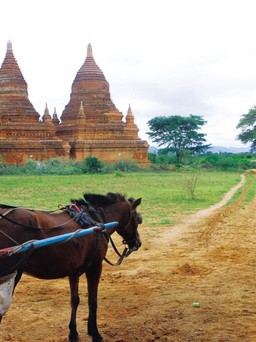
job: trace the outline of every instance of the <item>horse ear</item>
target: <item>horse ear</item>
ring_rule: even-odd
[[[137,199],[133,202],[132,207],[134,210],[139,204],[140,206],[140,204],[142,200],[142,198],[139,198]]]

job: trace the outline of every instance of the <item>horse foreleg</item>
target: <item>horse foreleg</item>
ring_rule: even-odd
[[[80,301],[78,292],[79,286],[79,277],[71,277],[70,275],[69,280],[70,287],[71,301],[71,316],[69,326],[70,333],[69,334],[69,341],[72,342],[77,342],[79,339],[76,323],[76,316],[77,308],[79,304]]]
[[[94,342],[98,342],[103,341],[103,339],[98,330],[97,323],[97,303],[98,287],[102,269],[102,263],[100,262],[101,263],[97,266],[93,265],[95,267],[92,267],[86,272],[88,288],[88,301],[89,307],[88,328],[88,334],[92,337],[92,341]]]

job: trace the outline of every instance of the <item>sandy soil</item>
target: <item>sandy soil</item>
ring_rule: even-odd
[[[255,228],[256,216],[256,197],[247,205],[243,205],[243,198],[250,185],[231,206],[222,207],[234,192],[236,188],[227,194],[222,202],[185,219],[183,223],[168,228],[160,235],[152,234],[149,227],[142,227],[143,247],[123,263],[121,267],[111,267],[105,263],[99,294],[99,311],[98,318],[100,330],[106,342],[161,341],[213,341],[217,342],[256,341],[256,286],[255,282],[256,250],[256,232]],[[65,278],[57,281],[44,281],[24,276],[17,287],[11,308],[3,319],[0,329],[0,341],[30,342],[35,341],[67,342],[69,315],[70,315],[68,282]],[[87,310],[86,283],[81,279],[81,301],[78,314],[78,328],[80,335],[80,341],[91,341],[86,332]],[[199,302],[201,307],[194,307],[194,301]]]

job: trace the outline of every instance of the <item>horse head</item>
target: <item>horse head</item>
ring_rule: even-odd
[[[140,236],[138,230],[138,225],[142,223],[142,216],[137,212],[137,208],[140,204],[142,199],[140,198],[136,199],[130,198],[126,201],[125,197],[119,194],[108,193],[106,197],[112,198],[117,203],[121,203],[120,208],[122,208],[122,212],[120,220],[116,230],[119,235],[123,238],[123,244],[127,245],[129,249],[129,254],[134,251],[138,250],[141,245],[141,241]]]
[[[141,202],[141,198],[136,199],[132,198],[129,198],[128,203],[129,201],[129,215],[128,220],[124,225],[117,228],[117,232],[124,238],[123,243],[128,245],[130,253],[131,252],[138,250],[141,246],[141,241],[140,236],[138,230],[138,225],[143,223],[142,222],[142,217],[140,213],[138,213],[136,209]]]
[[[141,246],[141,242],[138,230],[138,225],[142,223],[142,216],[137,212],[137,208],[140,204],[142,199],[140,198],[136,199],[132,198],[127,199],[122,195],[118,193],[109,193],[105,196],[101,195],[89,194],[84,194],[85,200],[92,204],[97,206],[103,208],[102,213],[106,222],[114,219],[119,222],[119,223],[116,229],[117,233],[123,238],[123,243],[127,245],[129,249],[129,254],[134,251],[138,250]]]

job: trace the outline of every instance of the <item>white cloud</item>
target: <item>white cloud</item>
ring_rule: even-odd
[[[254,0],[157,0],[122,0],[96,0],[92,1],[82,0],[44,0],[11,0],[1,5],[0,39],[0,64],[5,55],[7,40],[11,38],[15,56],[28,84],[29,98],[38,112],[42,115],[47,101],[50,112],[56,107],[59,116],[69,100],[72,82],[86,55],[87,43],[92,44],[95,61],[104,73],[110,84],[111,96],[116,106],[125,115],[130,103],[142,137],[147,139],[147,121],[154,116],[175,114],[186,115],[192,114],[203,115],[207,123],[204,130],[210,143],[214,145],[241,146],[240,142],[235,139],[237,132],[235,128],[242,114],[247,112],[256,102],[256,81],[255,12],[256,6]]]

